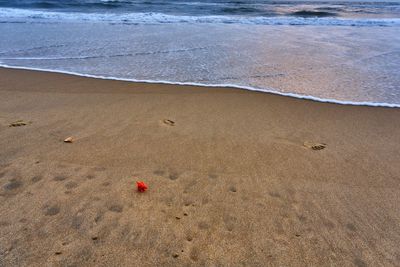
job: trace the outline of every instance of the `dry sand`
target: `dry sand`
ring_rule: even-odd
[[[400,264],[400,109],[361,107],[321,103],[235,89],[134,83],[101,80],[58,74],[19,70],[0,69],[0,266],[300,266],[395,266]],[[149,185],[149,191],[137,193],[134,183],[141,179]],[[309,147],[315,143],[327,144],[323,150],[314,150]],[[27,125],[12,127],[8,124],[22,119]],[[74,143],[62,142],[69,136],[74,136]],[[173,120],[175,125],[164,124],[163,119]]]

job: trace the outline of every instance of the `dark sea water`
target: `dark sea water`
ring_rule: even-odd
[[[339,0],[333,1],[235,0],[159,0],[155,1],[113,0],[0,0],[0,65],[65,72],[118,79],[211,85],[234,86],[320,100],[346,103],[395,106],[400,104],[400,1],[391,0],[383,1],[353,1]]]
[[[283,16],[306,17],[366,17],[370,16],[379,17],[398,17],[400,12],[400,2],[393,0],[382,1],[376,0],[353,1],[337,0],[335,1],[319,0],[253,0],[143,0],[46,0],[42,1],[38,0],[0,0],[1,7],[48,11],[90,13],[112,13],[116,14],[135,13],[158,13],[179,16],[229,16],[238,15],[255,17],[256,16],[266,17]]]

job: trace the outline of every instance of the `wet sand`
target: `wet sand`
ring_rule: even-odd
[[[313,266],[397,266],[400,261],[400,109],[350,106],[322,103],[236,89],[135,83],[101,80],[60,74],[0,68],[0,266]],[[144,194],[135,191],[135,181],[144,180],[150,187]],[[8,127],[20,119],[27,125]],[[69,136],[74,136],[74,143],[62,142]]]

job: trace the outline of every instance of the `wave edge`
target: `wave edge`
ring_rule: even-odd
[[[385,103],[375,102],[366,102],[344,101],[333,99],[321,98],[309,95],[304,95],[293,93],[288,93],[280,92],[271,88],[272,89],[266,89],[247,86],[241,86],[233,84],[206,84],[191,82],[176,82],[160,80],[146,80],[134,79],[120,78],[109,76],[94,75],[60,70],[37,68],[30,67],[14,66],[0,63],[0,67],[9,69],[13,69],[28,70],[72,75],[82,77],[94,78],[98,79],[122,81],[140,83],[166,84],[173,85],[179,85],[192,86],[222,88],[230,88],[254,91],[267,93],[299,99],[309,100],[317,102],[336,104],[342,105],[361,106],[377,107],[396,108],[400,108],[400,104]]]
[[[66,12],[48,11],[30,10],[14,8],[0,8],[0,19],[3,23],[7,21],[11,23],[20,20],[26,20],[32,22],[38,21],[63,22],[103,22],[119,24],[173,24],[182,23],[209,24],[213,23],[226,24],[261,25],[303,25],[326,26],[400,26],[400,18],[349,18],[327,17],[314,17],[280,16],[269,17],[257,16],[224,16],[220,15],[206,16],[179,16],[160,13],[123,13],[119,14],[113,13],[78,13]]]

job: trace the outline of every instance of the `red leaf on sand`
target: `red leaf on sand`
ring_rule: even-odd
[[[144,182],[140,181],[138,182],[136,182],[137,188],[139,192],[145,192],[148,188],[148,187]]]

